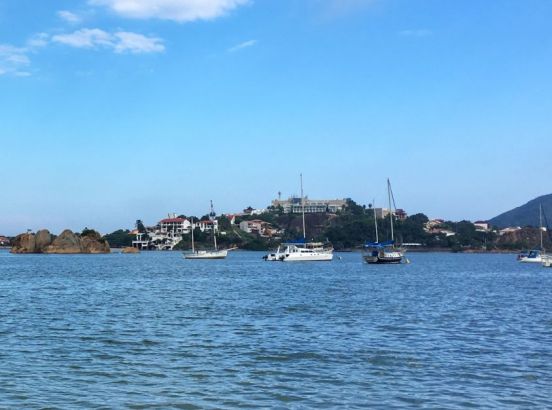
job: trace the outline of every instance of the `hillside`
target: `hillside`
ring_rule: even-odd
[[[539,205],[542,204],[544,213],[548,219],[549,225],[552,225],[552,194],[548,194],[534,199],[523,205],[501,214],[489,220],[492,225],[501,228],[512,226],[531,226],[535,227],[539,226]]]

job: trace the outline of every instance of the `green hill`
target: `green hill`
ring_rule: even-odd
[[[539,227],[539,205],[542,205],[544,214],[545,214],[548,220],[548,224],[552,227],[552,194],[544,195],[530,201],[526,204],[501,214],[489,220],[492,225],[501,228],[512,226],[519,226],[523,227],[528,226]]]

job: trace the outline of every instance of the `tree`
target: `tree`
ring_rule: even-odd
[[[103,238],[108,241],[111,246],[116,248],[127,247],[132,246],[132,242],[134,238],[134,236],[130,234],[130,231],[121,229],[113,232],[109,234],[106,234]]]
[[[142,221],[143,220],[137,220],[135,226],[139,233],[147,233],[147,231]]]

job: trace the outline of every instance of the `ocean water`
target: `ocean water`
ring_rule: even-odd
[[[359,253],[342,254],[332,263],[287,264],[262,262],[260,253],[234,252],[224,261],[187,261],[178,253],[156,253],[67,256],[53,255],[14,256],[0,250],[0,408],[93,408],[185,408],[407,408],[552,408],[552,269],[518,264],[511,255],[410,254],[412,265],[380,266],[362,264]]]

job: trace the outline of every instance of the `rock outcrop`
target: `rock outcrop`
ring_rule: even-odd
[[[108,242],[101,238],[98,232],[91,230],[86,230],[80,235],[74,233],[70,230],[64,230],[58,237],[54,237],[48,230],[41,230],[34,234],[30,233],[22,234],[17,236],[10,252],[19,254],[34,253],[59,254],[91,254],[110,253],[110,248]]]
[[[90,231],[89,233],[81,237],[81,245],[82,253],[97,254],[110,253],[110,247],[107,241],[101,238],[101,236],[98,232],[94,231]]]
[[[35,238],[35,248],[38,252],[44,249],[51,244],[54,238],[48,230],[44,229],[45,230],[40,230],[36,233]]]
[[[36,253],[36,249],[35,245],[36,243],[35,239],[35,235],[30,233],[20,234],[15,238],[10,252],[15,254]]]
[[[52,243],[43,250],[44,253],[53,254],[75,254],[84,253],[82,247],[81,239],[75,234],[70,230],[64,230]]]
[[[134,247],[126,247],[122,249],[121,253],[126,254],[135,254],[140,253],[140,250]]]

